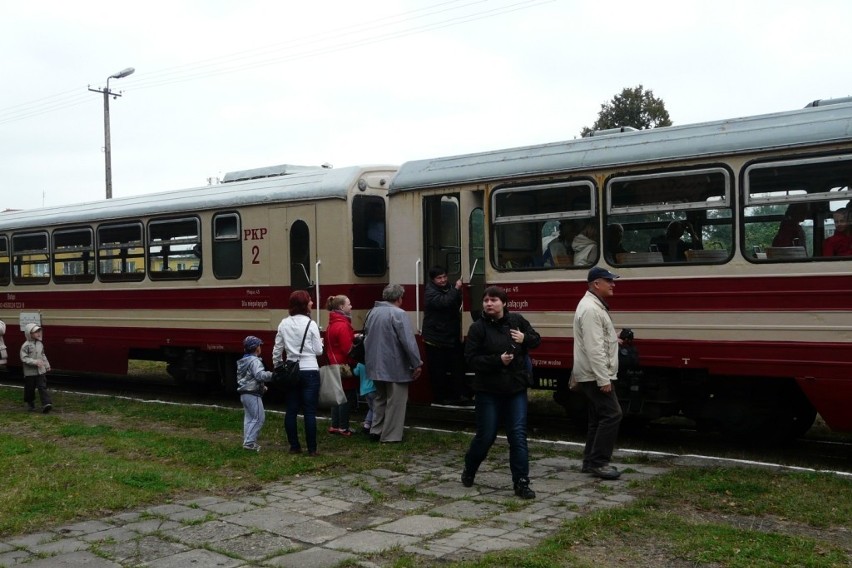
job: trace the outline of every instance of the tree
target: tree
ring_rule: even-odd
[[[628,126],[640,129],[647,129],[662,126],[671,126],[672,124],[662,99],[654,98],[652,90],[645,90],[641,84],[634,88],[626,88],[609,102],[602,104],[598,119],[591,128],[585,127],[581,131],[582,136],[586,136],[593,131]]]

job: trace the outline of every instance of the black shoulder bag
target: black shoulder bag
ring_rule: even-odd
[[[273,382],[279,384],[286,389],[293,389],[299,386],[300,382],[300,372],[299,357],[295,360],[285,359],[283,363],[274,369],[273,374]],[[311,322],[309,321],[305,330],[300,347],[299,354],[301,355]]]
[[[370,312],[368,312],[365,321],[364,329],[362,333],[354,338],[352,345],[348,353],[348,358],[362,364],[365,364],[365,346],[366,330]]]

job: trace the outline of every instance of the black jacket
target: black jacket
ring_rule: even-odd
[[[473,323],[469,329],[465,345],[465,359],[468,367],[476,373],[470,387],[476,392],[486,392],[502,394],[509,394],[524,390],[531,385],[531,374],[527,367],[528,350],[536,348],[541,342],[540,335],[534,330],[526,319],[519,315],[506,310],[502,319],[494,320],[485,316]],[[518,329],[525,335],[523,344],[514,351],[515,359],[507,366],[502,364],[501,355],[507,351],[512,352],[513,344],[510,333],[510,329]]]
[[[440,288],[431,281],[426,284],[425,293],[424,318],[422,332],[423,341],[442,347],[452,347],[458,344],[461,325],[461,315],[459,310],[462,302],[461,291],[451,285],[444,289]]]

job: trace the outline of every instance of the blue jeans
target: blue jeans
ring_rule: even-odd
[[[465,457],[465,468],[469,474],[474,475],[496,439],[498,428],[502,420],[510,448],[510,466],[513,482],[528,478],[529,472],[528,450],[526,430],[528,398],[526,389],[512,394],[499,394],[483,392],[475,392],[476,433]]]
[[[304,417],[304,425],[307,449],[309,453],[317,452],[317,435],[316,420],[320,382],[319,370],[301,370],[300,375],[300,382],[299,387],[286,392],[286,407],[284,424],[287,438],[291,450],[301,450],[298,434],[297,421],[297,415],[301,407]]]

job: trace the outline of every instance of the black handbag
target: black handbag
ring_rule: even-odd
[[[272,378],[274,382],[286,389],[294,389],[300,385],[300,369],[299,360],[285,360],[285,361],[274,369]],[[311,322],[309,321],[304,333],[300,347],[299,354],[302,353],[308,330]]]

